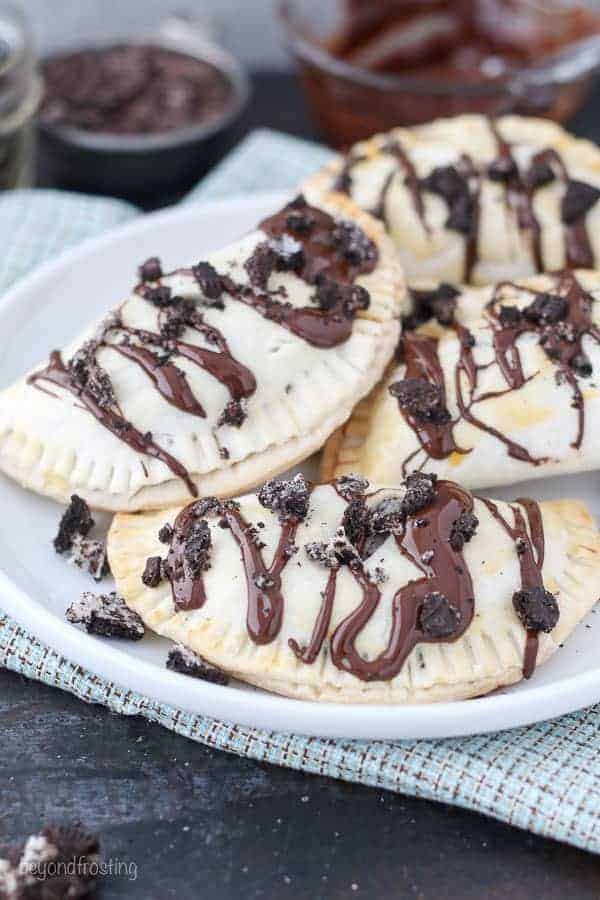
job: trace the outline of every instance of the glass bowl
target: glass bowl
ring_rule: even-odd
[[[593,75],[600,66],[600,35],[592,31],[575,41],[561,46],[560,51],[547,55],[496,78],[453,80],[428,75],[389,74],[358,67],[332,54],[327,47],[339,28],[348,0],[281,0],[279,8],[289,45],[296,62],[299,76],[315,121],[331,144],[337,147],[345,147],[360,139],[395,126],[419,124],[441,117],[470,113],[497,115],[509,113],[543,116],[562,122],[572,116],[584,102],[591,86]],[[576,5],[598,15],[598,28],[600,32],[600,6],[592,0]]]

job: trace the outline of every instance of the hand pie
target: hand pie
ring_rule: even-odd
[[[255,233],[190,268],[163,275],[158,258],[149,259],[140,269],[140,282],[131,296],[96,327],[62,352],[56,351],[35,371],[0,395],[0,469],[30,489],[65,502],[74,491],[98,509],[133,510],[164,507],[206,492],[224,496],[240,492],[307,457],[350,415],[353,405],[378,382],[397,342],[404,285],[393,248],[379,223],[358,210],[348,199],[332,194],[316,209],[301,196],[261,224]]]
[[[600,150],[590,142],[574,138],[557,125],[546,120],[509,116],[494,120],[478,115],[463,115],[412,128],[399,128],[356,145],[345,159],[337,158],[308,183],[313,187],[342,191],[384,222],[396,246],[410,286],[446,281],[487,284],[567,267],[595,268],[600,262]]]
[[[379,484],[396,484],[413,468],[456,479],[471,490],[554,474],[579,472],[600,467],[600,274],[590,271],[566,272],[556,275],[541,275],[518,283],[501,283],[493,288],[467,289],[452,296],[443,289],[428,293],[425,316],[432,312],[436,317],[417,330],[403,333],[397,362],[371,397],[358,406],[350,420],[330,441],[323,456],[323,478],[356,470]]]
[[[118,591],[149,628],[188,647],[212,665],[243,680],[287,696],[316,700],[364,703],[417,703],[473,697],[532,675],[536,664],[546,661],[594,604],[600,592],[600,537],[583,505],[570,501],[502,503],[476,498],[453,482],[436,481],[435,477],[414,472],[399,489],[378,489],[356,475],[313,487],[300,474],[290,481],[268,482],[259,493],[228,502],[205,497],[180,510],[114,517],[107,548]]]

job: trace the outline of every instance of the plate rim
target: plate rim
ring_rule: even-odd
[[[42,644],[106,681],[165,705],[179,707],[192,714],[209,716],[246,727],[308,735],[316,737],[366,740],[450,738],[481,734],[535,724],[586,707],[600,699],[600,667],[565,677],[558,682],[530,687],[524,692],[501,692],[474,699],[427,704],[362,704],[324,703],[290,698],[260,690],[252,691],[252,703],[248,703],[249,692],[234,686],[219,686],[180,675],[138,657],[132,667],[132,657],[115,643],[92,636],[62,620],[39,600],[29,594],[0,569],[0,609],[26,629]],[[232,195],[204,202],[192,202],[145,215],[89,238],[41,264],[6,290],[0,299],[0,310],[4,313],[55,273],[118,242],[121,237],[158,228],[174,220],[207,216],[236,206],[277,205],[290,196],[291,190]]]

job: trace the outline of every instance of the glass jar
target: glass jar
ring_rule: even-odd
[[[0,0],[0,190],[25,186],[31,183],[33,174],[34,140],[34,119],[42,94],[42,83],[38,73],[32,37],[27,21],[20,8],[8,0]]]

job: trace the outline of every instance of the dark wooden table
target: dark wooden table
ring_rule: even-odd
[[[21,839],[48,821],[80,819],[99,832],[105,857],[136,866],[136,881],[124,875],[105,878],[98,897],[155,900],[286,898],[313,900],[346,897],[403,898],[547,900],[568,896],[580,900],[600,898],[600,867],[595,856],[513,829],[470,812],[260,764],[211,751],[137,718],[116,717],[103,708],[88,706],[64,693],[0,670],[0,840]],[[309,137],[313,131],[291,78],[264,74],[256,76],[254,102],[235,133],[237,138],[254,126],[266,124]],[[593,118],[600,92],[573,125],[579,133],[600,137],[600,123]]]

